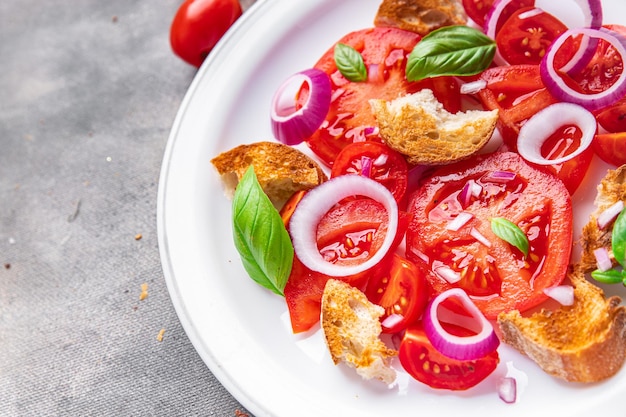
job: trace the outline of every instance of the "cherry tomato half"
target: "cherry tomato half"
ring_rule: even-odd
[[[421,321],[407,328],[399,349],[399,359],[404,369],[415,379],[433,388],[453,390],[467,390],[481,382],[495,370],[499,362],[499,356],[497,350],[484,357],[477,360],[460,361],[448,357],[438,352],[432,345],[425,333]],[[459,336],[467,336],[471,334],[468,330],[458,326],[446,325],[446,331]]]
[[[385,186],[393,195],[396,200],[399,204],[403,201],[407,188],[408,182],[408,167],[406,161],[402,155],[381,142],[366,141],[364,142],[356,142],[348,145],[338,154],[331,171],[331,177],[336,177],[340,175],[351,174],[363,175],[364,166],[367,167],[367,176],[375,180]]]
[[[593,147],[597,155],[604,161],[615,166],[620,166],[626,163],[626,132],[617,132],[615,133],[607,133],[599,134],[594,138]]]
[[[170,43],[173,50],[178,56],[191,65],[199,67],[209,53],[234,22],[242,15],[242,8],[237,0],[185,0],[178,9],[170,28]]]
[[[566,25],[549,13],[532,7],[525,7],[517,10],[507,19],[496,36],[496,42],[500,53],[509,64],[539,64],[553,40],[568,29]],[[559,68],[558,61],[555,65]]]
[[[371,278],[368,282],[365,293],[369,300],[385,309],[385,313],[381,318],[383,333],[396,333],[404,329],[419,318],[422,314],[428,301],[429,290],[424,271],[412,262],[394,253],[388,273]],[[392,325],[387,325],[385,319],[392,315],[396,315],[401,319],[392,321]]]

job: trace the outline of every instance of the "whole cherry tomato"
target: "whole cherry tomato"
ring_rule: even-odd
[[[229,28],[242,14],[242,8],[237,0],[185,0],[181,5],[174,18],[170,30],[170,43],[174,52],[185,61],[194,66],[199,67],[209,53]]]

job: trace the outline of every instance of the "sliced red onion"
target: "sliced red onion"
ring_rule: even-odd
[[[433,271],[437,275],[449,283],[452,284],[459,282],[462,278],[460,273],[445,265],[438,266],[434,266]]]
[[[473,94],[477,93],[482,90],[487,86],[487,84],[486,80],[481,79],[476,81],[465,83],[460,86],[460,93],[463,94]]]
[[[459,194],[458,198],[460,203],[463,208],[467,207],[470,203],[472,198],[478,198],[482,190],[482,186],[473,180],[468,180],[464,186]]]
[[[370,178],[371,176],[372,163],[372,159],[371,158],[366,156],[362,156],[361,159],[361,174],[362,176]]]
[[[315,68],[311,68],[297,73],[288,78],[277,90],[272,100],[271,109],[271,121],[273,134],[279,142],[289,145],[296,145],[311,136],[324,122],[330,107],[332,89],[329,76],[323,71]],[[300,108],[296,108],[296,97],[304,82],[309,85],[309,92],[306,103]]]
[[[476,239],[476,240],[482,244],[487,247],[491,247],[492,243],[478,230],[476,228],[472,228],[470,231],[470,235]]]
[[[531,117],[520,129],[517,141],[518,152],[523,158],[532,163],[543,165],[554,165],[563,163],[579,155],[591,145],[597,129],[597,123],[593,114],[580,105],[569,103],[555,103],[541,110]],[[548,159],[542,155],[541,150],[543,144],[553,133],[555,129],[566,125],[575,125],[581,130],[582,135],[578,149],[560,158]]]
[[[379,263],[392,247],[398,227],[398,206],[393,196],[389,190],[378,182],[360,175],[341,175],[327,181],[307,192],[297,206],[291,218],[289,226],[295,252],[301,262],[310,269],[334,277],[350,276],[367,270]],[[382,204],[387,212],[388,217],[387,232],[380,247],[372,256],[362,263],[357,265],[344,265],[332,263],[325,260],[318,250],[317,241],[317,226],[324,215],[337,203],[347,197],[362,196],[368,197]]]
[[[597,39],[584,36],[581,41],[581,45],[575,54],[566,65],[560,68],[560,71],[570,74],[577,74],[585,68],[595,53],[598,43]],[[583,12],[584,20],[582,27],[587,27],[595,29],[601,28],[603,23],[603,12],[601,0],[575,0]]]
[[[466,212],[460,212],[454,219],[447,223],[446,230],[457,231],[466,224],[474,217],[472,213]]]
[[[569,285],[559,285],[554,287],[545,288],[543,291],[546,295],[560,303],[560,304],[565,306],[569,306],[573,305],[574,301],[574,290],[573,286]]]
[[[388,316],[381,322],[382,327],[385,328],[389,329],[393,328],[404,320],[404,316],[400,314],[392,314]]]
[[[620,200],[610,206],[599,214],[597,220],[597,224],[598,228],[602,230],[606,228],[620,213],[624,208],[624,201]]]
[[[509,404],[515,403],[517,398],[517,383],[515,378],[511,377],[503,377],[498,380],[497,384],[497,388],[498,394],[500,399],[506,403]]]
[[[443,292],[434,298],[424,312],[423,323],[425,332],[434,348],[444,355],[457,360],[474,360],[479,359],[495,351],[499,345],[499,340],[492,325],[471,300],[465,291],[459,288],[453,288]],[[452,324],[456,324],[475,331],[476,335],[468,336],[457,336],[449,333],[443,327],[440,318],[448,318]],[[441,303],[450,298],[455,298],[459,301],[470,316],[463,316],[450,312],[442,307]]]
[[[611,257],[608,249],[604,247],[601,247],[594,250],[593,252],[596,262],[598,270],[603,272],[612,269],[613,265]]]
[[[623,60],[626,61],[626,39],[617,36],[612,32],[598,29],[584,28],[577,28],[568,30],[554,40],[540,64],[540,74],[543,82],[550,93],[558,99],[562,101],[578,104],[592,111],[600,109],[614,103],[626,95],[626,71],[622,71],[612,85],[604,91],[598,93],[588,94],[580,92],[569,86],[556,70],[554,66],[554,60],[557,53],[561,47],[570,37],[580,35],[586,36],[590,38],[600,39],[612,45]]]
[[[516,172],[497,170],[497,171],[493,171],[486,174],[483,178],[486,181],[497,183],[508,183],[516,178]]]

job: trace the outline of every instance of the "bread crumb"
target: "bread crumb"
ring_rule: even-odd
[[[141,283],[141,292],[139,297],[140,301],[143,301],[148,295],[148,285],[147,283],[143,283],[142,285]]]
[[[242,411],[237,409],[236,411],[235,409],[235,416],[238,417],[250,417],[249,414],[246,413]]]
[[[163,327],[159,332],[156,338],[158,342],[162,342],[164,336],[165,330]]]
[[[140,233],[138,234],[136,234],[134,238],[136,239],[134,240],[138,240],[137,241],[142,239],[142,234]]]

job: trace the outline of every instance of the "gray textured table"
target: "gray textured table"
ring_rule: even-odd
[[[160,166],[172,121],[196,70],[174,56],[169,47],[168,27],[181,0],[148,1],[0,0],[0,416],[237,416],[247,412],[214,378],[185,335],[171,303],[161,269],[157,244],[156,203]],[[254,1],[241,1],[245,9]]]

